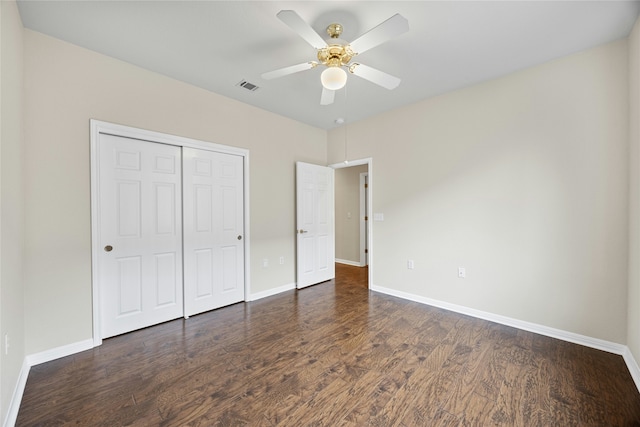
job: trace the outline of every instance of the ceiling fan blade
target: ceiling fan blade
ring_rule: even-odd
[[[293,10],[281,10],[276,16],[284,23],[301,36],[308,43],[316,49],[321,49],[327,46],[327,44],[317,32]]]
[[[316,62],[307,62],[295,65],[286,67],[272,71],[264,73],[260,76],[265,80],[269,80],[281,77],[298,72],[307,70],[313,68],[318,65]]]
[[[349,71],[354,74],[380,86],[390,90],[395,89],[401,83],[401,79],[371,67],[361,64],[355,63],[350,66]]]
[[[335,95],[335,91],[329,90],[323,87],[320,104],[323,105],[329,105],[333,103],[334,101]]]
[[[361,36],[350,44],[353,51],[359,54],[364,52],[387,41],[392,38],[404,33],[409,30],[408,20],[398,13],[388,19]]]

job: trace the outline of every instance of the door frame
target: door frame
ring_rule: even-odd
[[[126,126],[97,120],[90,119],[90,162],[91,192],[91,262],[93,337],[94,348],[102,344],[100,318],[100,299],[98,259],[99,214],[99,155],[98,144],[101,134],[105,134],[157,143],[167,144],[182,147],[186,147],[241,156],[243,160],[243,175],[244,183],[243,187],[244,217],[244,288],[245,292],[244,301],[250,301],[250,223],[249,170],[249,150],[225,145]]]
[[[368,172],[364,172],[359,174],[359,227],[360,233],[359,240],[360,262],[360,266],[363,267],[368,265],[367,237],[368,233],[366,228],[369,220],[369,214],[367,201],[370,196],[368,185]]]
[[[368,191],[367,210],[370,216],[373,211],[372,204],[373,196],[373,157],[368,158],[366,158],[355,160],[350,160],[347,162],[342,162],[329,165],[329,167],[336,169],[340,169],[354,166],[367,165],[368,181]],[[373,227],[373,221],[370,219],[367,223],[366,230],[367,228],[368,246],[368,287],[372,289],[373,283],[374,248]]]

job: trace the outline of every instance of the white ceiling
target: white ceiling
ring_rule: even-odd
[[[19,0],[18,5],[24,26],[66,41],[323,129],[336,127],[335,119],[343,118],[351,122],[424,99],[625,37],[629,34],[640,10],[640,3],[635,1],[266,1],[44,1]],[[409,32],[359,55],[357,61],[402,78],[400,86],[392,92],[351,75],[346,88],[338,92],[334,105],[320,106],[320,67],[271,81],[260,79],[263,72],[316,59],[315,50],[275,16],[281,9],[293,9],[322,36],[329,23],[338,22],[344,26],[343,39],[350,41],[398,12],[409,20]],[[259,86],[259,90],[251,92],[236,85],[244,79]]]

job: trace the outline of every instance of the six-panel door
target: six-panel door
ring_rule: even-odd
[[[301,288],[324,281],[329,280],[335,277],[335,232],[334,209],[334,172],[332,168],[300,162],[296,162],[296,168],[297,252],[297,287]]]
[[[99,171],[98,200],[99,234],[98,275],[99,284],[101,337],[106,338],[183,316],[188,316],[244,300],[244,160],[242,156],[176,146],[105,134],[99,134]]]
[[[184,245],[185,315],[189,316],[244,300],[244,246],[243,183],[243,158],[239,156],[184,147],[183,151],[184,207]]]
[[[179,147],[102,134],[100,138],[99,192],[100,232],[99,278],[100,284],[102,338],[109,337],[183,316],[182,250],[181,151]]]

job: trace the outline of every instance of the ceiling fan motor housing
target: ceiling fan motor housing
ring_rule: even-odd
[[[333,23],[327,27],[326,31],[330,38],[327,42],[327,46],[318,50],[317,58],[324,65],[330,67],[338,67],[349,64],[349,62],[355,54],[351,48],[348,42],[339,38],[342,33],[343,29],[342,25],[338,23]]]
[[[347,43],[341,44],[334,43],[337,41],[342,41],[338,39],[333,39],[331,44],[329,44],[324,48],[318,50],[317,58],[323,64],[330,67],[335,67],[347,65],[355,54]]]

